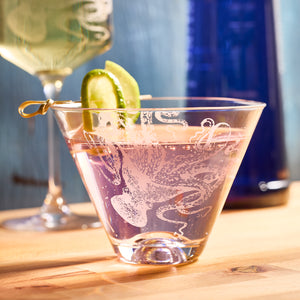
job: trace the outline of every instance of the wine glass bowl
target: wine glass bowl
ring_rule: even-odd
[[[86,1],[75,1],[71,0],[63,1],[57,0],[51,1],[29,0],[14,1],[6,0],[0,0],[4,20],[2,22],[2,34],[0,40],[1,50],[1,56],[30,74],[40,77],[48,77],[49,75],[65,77],[71,74],[73,70],[96,56],[101,54],[106,51],[111,47],[112,39],[112,2],[100,0]]]
[[[1,17],[0,22],[0,54],[3,58],[40,79],[46,99],[58,99],[65,77],[70,75],[75,68],[110,49],[112,42],[112,33],[113,29],[112,18],[113,7],[112,0],[98,0],[80,1],[68,0],[64,1],[58,0],[47,1],[33,0],[0,0]],[[58,131],[51,111],[48,115],[48,191],[39,214],[25,218],[8,220],[2,223],[2,227],[18,230],[32,230],[41,231],[96,227],[100,226],[99,220],[94,217],[76,215],[71,212],[63,196],[60,174]]]

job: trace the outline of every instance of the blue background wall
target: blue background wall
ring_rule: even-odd
[[[115,30],[113,48],[102,56],[98,57],[76,70],[66,79],[61,95],[61,99],[79,99],[81,80],[90,69],[104,67],[104,60],[109,59],[119,63],[127,69],[138,81],[142,93],[150,93],[157,96],[170,95],[183,95],[185,87],[186,7],[186,0],[114,0],[114,18]],[[40,206],[47,191],[47,120],[46,116],[29,119],[22,119],[17,112],[18,107],[24,100],[33,99],[45,99],[42,90],[39,80],[0,58],[0,154],[0,209]],[[63,140],[61,140],[61,163],[64,194],[68,202],[77,202],[88,201],[88,197],[69,153]]]
[[[283,99],[285,122],[286,143],[289,163],[290,168],[291,178],[296,180],[300,180],[300,96],[300,56],[299,52],[300,42],[300,21],[299,17],[300,9],[300,0],[280,0],[279,11],[280,16],[279,31],[279,45],[281,50],[280,57],[281,61],[282,83]]]
[[[80,94],[80,85],[83,77],[90,69],[103,67],[106,59],[116,61],[125,67],[138,80],[142,94],[150,93],[155,96],[174,95],[184,95],[185,89],[187,10],[186,0],[114,0],[114,18],[115,28],[114,43],[112,49],[103,55],[94,59],[78,69],[66,79],[60,99],[78,99]],[[23,119],[18,115],[17,108],[24,101],[30,99],[44,99],[40,82],[35,78],[0,58],[0,205],[0,209],[40,206],[47,191],[47,117],[38,117],[31,119]],[[300,21],[298,17],[300,10],[300,0],[280,0],[281,21],[280,25],[282,71],[286,138],[291,175],[292,179],[300,179],[300,140],[299,136],[300,110],[300,84],[298,83],[300,64],[298,49],[300,45]],[[89,201],[71,157],[62,139],[61,148],[56,151],[61,152],[62,178],[65,196],[69,203],[76,202]]]

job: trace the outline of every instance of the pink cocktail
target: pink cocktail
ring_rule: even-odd
[[[142,101],[142,108],[134,110],[116,109],[81,109],[80,103],[56,104],[52,106],[61,130],[87,190],[105,229],[116,254],[123,261],[138,264],[181,264],[194,261],[202,252],[217,217],[221,211],[261,113],[264,107],[262,103],[232,99],[182,98],[165,98]],[[91,115],[93,122],[93,128],[87,132],[83,123],[83,112]],[[134,112],[139,114],[139,119],[135,123],[120,117]],[[187,108],[188,103],[193,105]]]

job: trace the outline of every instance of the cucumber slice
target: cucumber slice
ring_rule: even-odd
[[[90,108],[103,109],[107,108],[111,109],[118,108],[125,108],[126,106],[124,98],[122,89],[120,83],[116,77],[110,72],[102,69],[94,69],[86,74],[83,80],[81,90],[81,100],[83,108]],[[87,131],[93,131],[93,116],[91,111],[84,111],[83,116],[84,129]],[[122,126],[121,123],[126,121],[126,114],[123,112],[118,114],[120,119],[120,126]]]
[[[140,94],[139,87],[136,81],[124,68],[117,64],[111,61],[106,61],[105,64],[105,70],[106,70],[115,75],[118,79],[120,83],[123,93],[126,105],[126,108],[139,108],[141,107],[140,98]],[[139,115],[139,113],[128,113],[128,117],[134,122],[136,121]]]

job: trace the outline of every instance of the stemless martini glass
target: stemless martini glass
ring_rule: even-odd
[[[44,93],[47,99],[57,99],[62,88],[65,77],[71,74],[73,69],[83,64],[94,57],[106,51],[111,47],[112,33],[112,0],[90,0],[86,1],[76,0],[53,0],[49,1],[33,0],[0,0],[0,56],[40,79],[43,86]],[[57,131],[53,116],[50,112],[48,118],[48,149],[49,169],[48,192],[43,205],[39,214],[31,217],[6,221],[1,225],[7,228],[18,230],[35,230],[40,231],[95,227],[100,225],[99,221],[93,217],[76,215],[71,212],[62,194],[62,188],[60,180],[60,174]]]
[[[135,264],[171,265],[184,264],[196,260],[203,250],[216,219],[222,209],[231,186],[265,104],[259,102],[220,98],[157,98],[147,101],[141,101],[142,109],[81,109],[81,103],[45,103],[38,111],[44,113],[49,106],[54,110],[59,126],[77,166],[82,179],[116,253],[122,261]],[[139,116],[134,124],[129,116]],[[21,107],[20,111],[23,115],[26,104]]]

